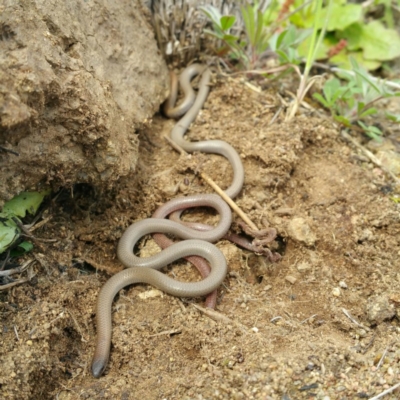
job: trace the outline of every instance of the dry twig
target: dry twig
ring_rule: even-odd
[[[204,181],[206,181],[223,199],[233,210],[239,217],[243,219],[244,222],[254,230],[258,230],[257,226],[251,221],[248,217],[232,199],[228,197],[222,189],[205,173],[200,171],[200,175]],[[190,155],[182,148],[170,139],[168,136],[164,136],[167,141],[172,147],[183,155],[188,156]]]
[[[397,384],[389,388],[377,395],[369,399],[370,400],[376,400],[380,399],[386,395],[391,393],[398,388],[400,388],[400,383],[397,383]]]
[[[208,308],[204,308],[196,304],[192,303],[191,305],[204,314],[210,318],[217,322],[221,322],[228,325],[234,325],[241,329],[242,330],[247,330],[248,328],[244,325],[237,321],[233,320],[226,316],[212,309]]]

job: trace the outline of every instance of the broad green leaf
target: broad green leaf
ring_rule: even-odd
[[[317,52],[315,59],[318,60],[328,59],[328,52],[331,46],[331,44],[327,44],[328,42],[329,41],[323,40],[320,45]],[[302,41],[298,47],[298,52],[301,57],[306,57],[309,51],[309,49],[311,41],[311,37],[308,37],[304,40]]]
[[[16,223],[5,213],[0,213],[0,254],[4,252],[14,241],[14,240],[18,238],[20,233],[20,230]]]
[[[352,24],[361,21],[362,15],[362,6],[357,4],[348,4],[342,5],[338,4],[334,4],[332,7],[331,14],[328,22],[327,31],[343,30]],[[322,28],[324,19],[327,17],[327,8],[322,10],[322,17],[320,23],[317,22],[319,28]]]
[[[33,248],[33,244],[29,242],[23,241],[25,242],[20,243],[17,247],[11,250],[10,255],[13,257],[18,257],[32,250]]]
[[[27,252],[33,249],[33,244],[29,242],[24,241],[24,242],[21,243],[17,246],[21,248],[26,252]]]
[[[341,87],[340,82],[337,78],[332,78],[325,82],[324,87],[323,85],[323,90],[325,97],[329,102],[331,104],[335,93],[337,93],[340,88]]]
[[[327,27],[327,31],[343,30],[354,22],[361,21],[362,15],[362,6],[355,4],[344,4],[347,2],[342,2],[334,1],[331,9]],[[325,20],[328,16],[328,6],[321,9],[321,18],[317,21],[315,17],[315,9],[312,7],[307,7],[304,13],[300,12],[291,17],[290,21],[295,25],[302,28],[312,28],[316,24],[317,29],[321,29],[325,23]],[[303,2],[299,2],[299,6],[302,5]]]
[[[394,30],[385,28],[380,21],[374,21],[364,26],[362,34],[360,38],[360,45],[363,49],[363,55],[366,60],[377,60],[381,61],[390,60],[400,56],[400,35]]]
[[[290,22],[298,27],[303,28],[313,28],[315,21],[315,9],[313,6],[315,2],[312,2],[311,4],[300,10],[291,16],[289,20]],[[300,7],[304,4],[304,0],[296,0],[293,6],[295,10]]]
[[[221,16],[220,23],[221,29],[225,31],[231,28],[235,22],[236,21],[236,17],[231,15]]]
[[[49,191],[44,191],[42,192],[23,192],[16,196],[5,204],[3,208],[3,213],[10,215],[14,215],[23,218],[26,214],[28,212],[33,215],[34,215],[42,202],[45,196],[51,192]]]
[[[363,56],[363,52],[349,52],[343,51],[338,54],[330,58],[330,62],[334,64],[343,69],[351,70],[352,68],[350,61],[350,56],[356,59],[358,63],[368,70],[375,70],[381,66],[381,62],[373,60],[366,60]]]
[[[363,32],[363,28],[362,24],[357,22],[352,24],[345,29],[341,31],[337,31],[335,36],[339,39],[345,39],[347,42],[347,50],[351,51],[358,50],[360,49],[361,45],[361,39]]]

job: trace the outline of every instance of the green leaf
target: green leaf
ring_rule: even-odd
[[[229,43],[236,43],[238,39],[239,38],[233,35],[228,34],[224,34],[222,38],[224,40]]]
[[[32,250],[34,246],[33,245],[32,243],[24,241],[17,246],[18,247],[11,250],[10,255],[13,257],[18,257]]]
[[[382,140],[380,136],[382,135],[382,131],[378,128],[374,126],[368,126],[361,121],[358,121],[359,126],[362,127],[366,135],[373,139],[377,141],[381,141]]]
[[[379,111],[376,108],[372,107],[371,107],[360,113],[359,114],[359,118],[363,118],[369,115],[372,115],[377,113]]]
[[[357,113],[359,114],[361,112],[365,105],[365,102],[361,101],[359,103],[358,101],[357,108]]]
[[[45,196],[51,192],[49,191],[45,191],[41,192],[23,192],[16,196],[10,201],[6,202],[3,208],[3,213],[10,215],[14,215],[23,218],[26,214],[28,212],[33,215],[34,215],[42,202]]]
[[[330,58],[330,62],[337,65],[339,67],[344,69],[351,70],[352,68],[350,61],[350,56],[356,59],[358,63],[368,70],[375,70],[380,67],[382,63],[378,61],[372,60],[366,60],[363,56],[363,52],[349,52],[343,51],[338,54]]]
[[[330,108],[331,104],[332,103],[328,103],[322,95],[318,93],[314,93],[313,96],[313,98],[320,102],[325,108]]]
[[[328,23],[327,30],[330,31],[343,30],[352,24],[361,21],[362,15],[362,6],[357,4],[348,4],[342,5],[338,4],[334,4],[332,8],[331,14]],[[324,20],[327,16],[327,7],[322,12],[322,16],[319,28],[321,28]]]
[[[24,241],[24,242],[21,243],[17,246],[21,248],[26,252],[27,252],[33,249],[33,244],[29,242]]]
[[[349,119],[345,117],[340,115],[336,115],[335,117],[334,115],[334,119],[341,123],[347,127],[350,127],[351,125],[351,123]]]
[[[323,91],[326,99],[332,104],[332,100],[337,100],[335,99],[334,98],[334,94],[338,93],[341,87],[340,81],[336,78],[332,78],[325,82],[324,86],[323,87]]]
[[[323,60],[328,58],[328,52],[331,46],[330,42],[326,40],[323,40],[318,48],[315,59],[318,60]],[[299,44],[298,49],[299,56],[303,57],[305,58],[308,54],[311,43],[311,39],[310,35],[311,31],[307,31],[308,35],[308,37],[306,38]]]
[[[361,48],[361,38],[363,34],[363,26],[362,24],[357,22],[352,24],[342,31],[337,31],[335,36],[339,39],[345,39],[347,42],[347,48],[349,51],[353,51],[358,50]]]
[[[400,115],[390,114],[392,113],[387,113],[385,114],[388,119],[394,122],[399,123],[400,123]]]
[[[236,21],[236,17],[231,15],[226,15],[228,16],[222,16],[220,20],[220,25],[221,29],[225,31],[231,28],[235,22]]]
[[[0,213],[0,254],[4,252],[19,236],[20,230],[16,223],[11,219],[10,219],[8,214],[4,213]]]
[[[220,24],[221,19],[222,17],[218,9],[210,5],[207,5],[203,7],[199,7],[200,11],[201,11],[215,24],[221,27]]]
[[[291,63],[291,59],[290,59],[288,54],[285,52],[281,50],[277,50],[276,53],[279,57],[279,60],[281,64]]]
[[[366,60],[377,60],[381,61],[390,60],[400,56],[400,36],[394,29],[386,29],[380,21],[372,21],[372,22],[363,27],[363,32],[360,38],[360,45],[363,49],[363,55]]]
[[[381,89],[375,82],[372,78],[372,76],[358,64],[357,60],[352,57],[350,57],[350,61],[354,72],[356,74],[356,78],[358,77],[366,83],[367,83],[367,89],[369,85],[371,87],[378,93],[381,94]],[[359,87],[362,87],[362,82],[359,82]],[[366,93],[363,94],[366,95]]]
[[[211,36],[215,37],[219,39],[222,39],[223,38],[223,34],[219,33],[217,33],[208,29],[204,29],[203,32]]]
[[[254,29],[254,17],[252,8],[249,4],[245,6],[241,6],[241,12],[246,32],[246,33],[250,43],[252,40]]]
[[[262,47],[261,43],[263,42],[263,36],[265,36],[265,32],[263,22],[263,17],[261,11],[258,10],[256,15],[257,17],[256,24],[256,28],[254,41],[254,45],[257,49],[257,52],[260,53],[264,50],[261,49],[260,51],[260,47]]]

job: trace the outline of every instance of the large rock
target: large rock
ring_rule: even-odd
[[[138,156],[137,147],[138,143],[137,132],[157,110],[167,93],[168,70],[157,48],[152,28],[145,15],[146,11],[139,0],[70,0],[66,1],[46,0],[3,0],[0,6],[0,204],[21,191],[50,183],[54,188],[79,182],[88,182],[95,185],[110,186],[120,177],[134,170]]]

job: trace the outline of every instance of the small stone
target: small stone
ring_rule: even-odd
[[[339,297],[341,294],[340,288],[337,287],[332,290],[332,295],[336,297]]]
[[[141,293],[138,296],[139,298],[143,300],[150,299],[154,297],[163,297],[164,293],[160,290],[156,289],[151,289]]]
[[[312,231],[307,221],[303,218],[297,217],[299,218],[293,218],[289,223],[287,229],[290,238],[291,238],[295,241],[303,243],[308,246],[313,246],[316,241],[316,235]]]
[[[396,313],[394,305],[389,303],[388,297],[384,295],[378,296],[372,296],[368,299],[367,303],[366,308],[367,317],[370,323],[374,324],[378,324],[384,321],[384,320],[388,320],[394,317]]]
[[[364,229],[358,237],[357,240],[360,242],[369,241],[373,240],[373,232],[368,229]]]
[[[340,281],[339,284],[340,288],[346,289],[348,288],[347,284],[343,281]]]
[[[32,346],[33,344],[32,340],[27,340],[26,343],[28,346]]]
[[[289,275],[285,277],[285,281],[286,279],[289,283],[293,284],[298,280],[294,277]]]
[[[360,329],[356,331],[356,332],[360,338],[365,338],[367,335],[367,331],[364,329]]]
[[[299,272],[303,272],[311,269],[311,267],[309,263],[305,262],[301,262],[297,264],[297,269]]]

